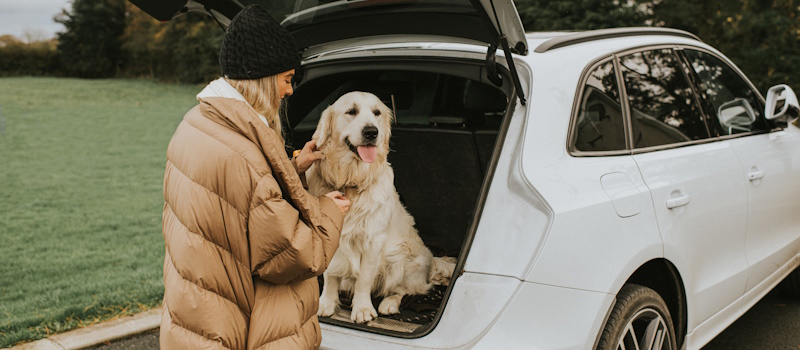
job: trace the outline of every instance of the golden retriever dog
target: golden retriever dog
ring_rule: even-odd
[[[351,319],[354,323],[366,323],[379,315],[398,314],[401,300],[406,294],[426,294],[434,283],[447,284],[454,268],[454,258],[434,258],[419,236],[412,217],[402,205],[394,185],[394,171],[387,161],[392,120],[391,110],[375,95],[363,92],[350,92],[341,97],[323,112],[313,137],[323,155],[306,173],[310,193],[318,195],[339,189],[352,203],[345,217],[339,247],[324,275],[324,286],[320,299],[319,316],[331,316],[339,305],[339,290],[353,293]],[[371,293],[383,297],[377,311],[371,301]]]

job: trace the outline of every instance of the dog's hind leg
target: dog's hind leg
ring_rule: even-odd
[[[320,297],[319,304],[318,316],[325,317],[333,315],[339,303],[339,291],[340,279],[339,277],[330,275],[326,273],[323,275],[324,281],[323,290]]]
[[[395,314],[399,313],[399,307],[403,297],[406,294],[396,294],[385,297],[382,301],[379,306],[378,310],[380,314],[384,315],[388,315]]]

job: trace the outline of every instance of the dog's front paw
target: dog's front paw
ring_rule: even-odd
[[[358,305],[360,306],[353,305],[353,309],[351,315],[351,320],[356,323],[359,324],[365,323],[370,321],[374,318],[377,317],[377,313],[374,307],[370,304],[364,305]]]
[[[400,299],[392,297],[387,297],[382,300],[379,306],[378,311],[383,315],[388,315],[400,313],[399,312]]]
[[[319,308],[317,315],[321,317],[328,317],[334,314],[335,310],[337,306],[337,301],[333,300],[328,300],[328,298],[320,297]]]

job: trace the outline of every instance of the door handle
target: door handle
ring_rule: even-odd
[[[765,172],[762,170],[758,170],[754,171],[751,171],[748,175],[749,180],[752,181],[758,180],[764,177],[765,176]]]
[[[688,195],[682,195],[682,196],[671,198],[666,201],[666,205],[668,209],[671,209],[689,204],[691,197]]]

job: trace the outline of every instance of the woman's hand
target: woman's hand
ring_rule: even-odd
[[[322,153],[316,149],[316,140],[312,140],[307,142],[299,153],[295,158],[295,162],[297,169],[297,174],[302,174],[306,172],[314,162],[322,158]]]
[[[351,203],[341,192],[337,191],[333,191],[324,195],[332,199],[339,208],[343,216],[349,209]]]

